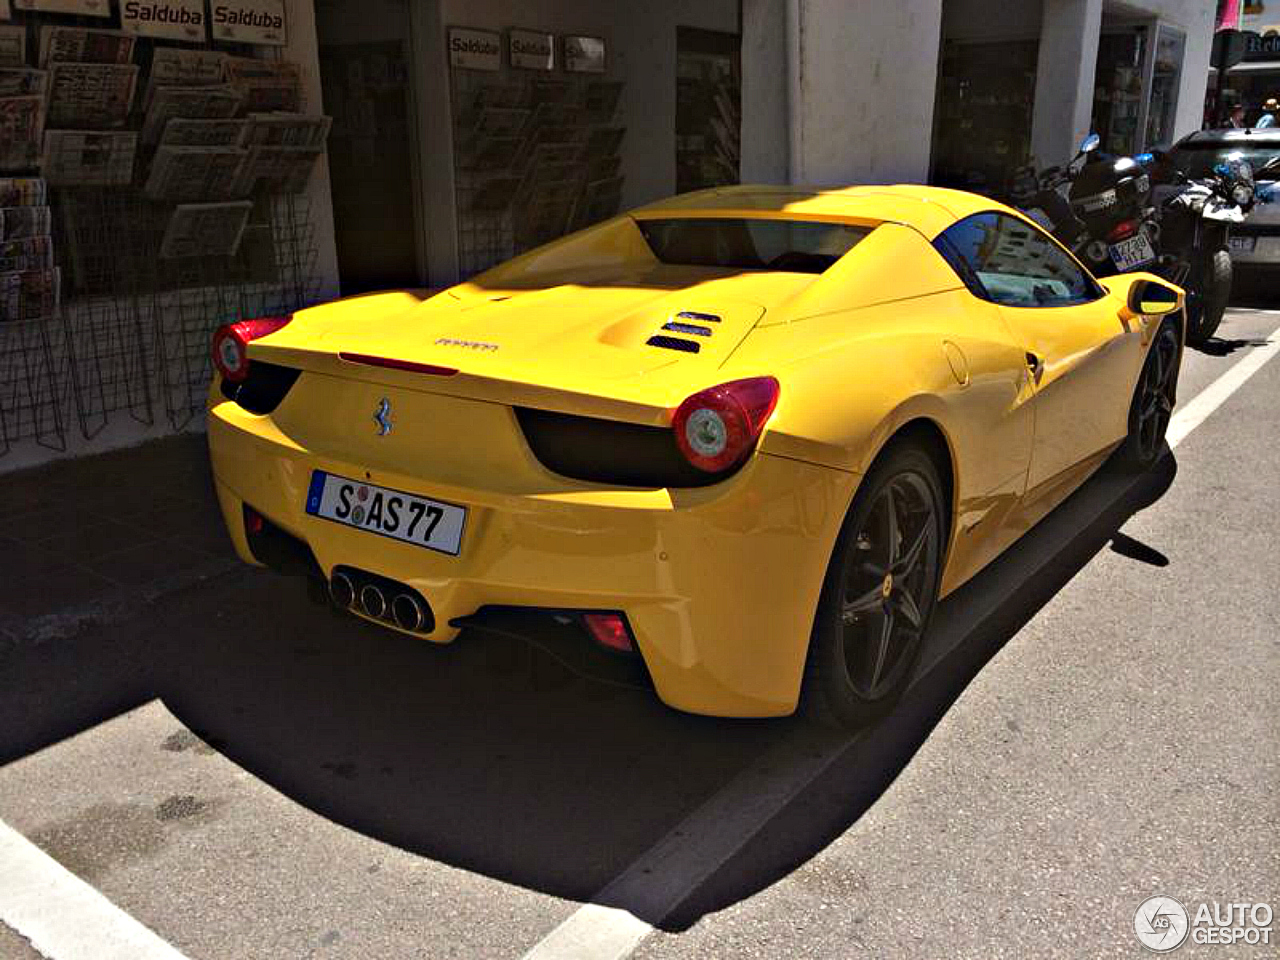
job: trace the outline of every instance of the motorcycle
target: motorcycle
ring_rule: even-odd
[[[1186,289],[1187,340],[1201,344],[1216,332],[1230,295],[1232,276],[1228,250],[1230,223],[1242,221],[1256,200],[1251,169],[1241,160],[1216,170],[1212,177],[1193,180],[1180,173],[1167,154],[1155,152],[1134,157],[1099,154],[1100,137],[1090,133],[1069,163],[1036,173],[1033,165],[1016,170],[1010,192],[1015,203],[1049,230],[1099,277],[1145,269]],[[1153,174],[1163,187],[1157,203],[1153,198]]]

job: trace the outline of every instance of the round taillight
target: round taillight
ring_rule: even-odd
[[[741,462],[753,447],[778,400],[779,384],[774,377],[760,377],[734,381],[706,389],[687,398],[677,409],[673,417],[672,425],[678,447],[692,465],[704,471],[714,473],[726,471]]]
[[[214,334],[212,344],[212,357],[214,365],[225,380],[236,382],[244,380],[248,376],[249,362],[247,351],[249,342],[274,333],[292,320],[291,316],[244,320],[219,327]]]

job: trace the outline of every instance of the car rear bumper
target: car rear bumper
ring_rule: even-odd
[[[246,537],[243,511],[246,504],[309,547],[324,577],[340,565],[355,567],[411,586],[430,603],[436,624],[430,640],[451,642],[459,631],[449,622],[488,606],[619,610],[625,612],[659,697],[669,705],[687,711],[724,716],[782,716],[794,711],[817,599],[834,541],[858,479],[855,474],[760,453],[732,479],[711,487],[676,491],[606,488],[564,480],[546,471],[537,489],[495,491],[482,472],[463,484],[454,470],[445,483],[399,472],[304,449],[269,417],[252,414],[222,396],[215,388],[210,397],[208,437],[218,499],[231,537],[242,560],[257,564]],[[311,474],[315,469],[465,506],[468,513],[460,554],[454,557],[314,517],[304,511]]]

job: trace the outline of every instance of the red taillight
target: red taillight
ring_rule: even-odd
[[[1134,235],[1138,231],[1139,223],[1136,219],[1135,220],[1123,221],[1115,226],[1107,235],[1107,241],[1113,243],[1126,239]]]
[[[243,381],[248,373],[247,347],[250,342],[276,332],[291,321],[292,315],[280,317],[267,317],[240,321],[220,327],[215,331],[212,342],[212,355],[214,364],[224,379],[235,382]]]
[[[634,648],[626,622],[622,615],[614,613],[584,613],[583,621],[597,643],[605,647],[621,652],[634,652]]]
[[[759,377],[733,381],[703,390],[687,398],[676,410],[672,424],[678,446],[685,457],[694,467],[713,473],[728,470],[747,456],[778,401],[780,386],[774,377]]]
[[[247,505],[244,505],[244,521],[247,534],[252,535],[261,534],[265,526],[265,518],[255,510]]]

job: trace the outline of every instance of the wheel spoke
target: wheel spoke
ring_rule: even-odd
[[[904,578],[912,572],[918,563],[928,541],[932,525],[932,516],[926,512],[919,532],[911,544],[893,566],[892,571],[895,579]]]
[[[884,666],[893,632],[894,618],[890,612],[885,611],[882,616],[881,626],[878,639],[875,659],[868,686],[868,694],[873,693],[878,685]]]
[[[845,601],[842,612],[842,621],[846,624],[851,623],[860,614],[870,612],[881,608],[883,603],[881,587],[878,585],[852,601]]]
[[[890,482],[884,489],[884,494],[886,517],[886,567],[892,569],[895,560],[898,555],[900,536],[899,523],[897,513],[897,505],[896,486],[894,482]]]
[[[892,602],[896,611],[901,614],[914,631],[919,631],[923,625],[923,619],[919,608],[913,596],[905,588],[895,592]]]

